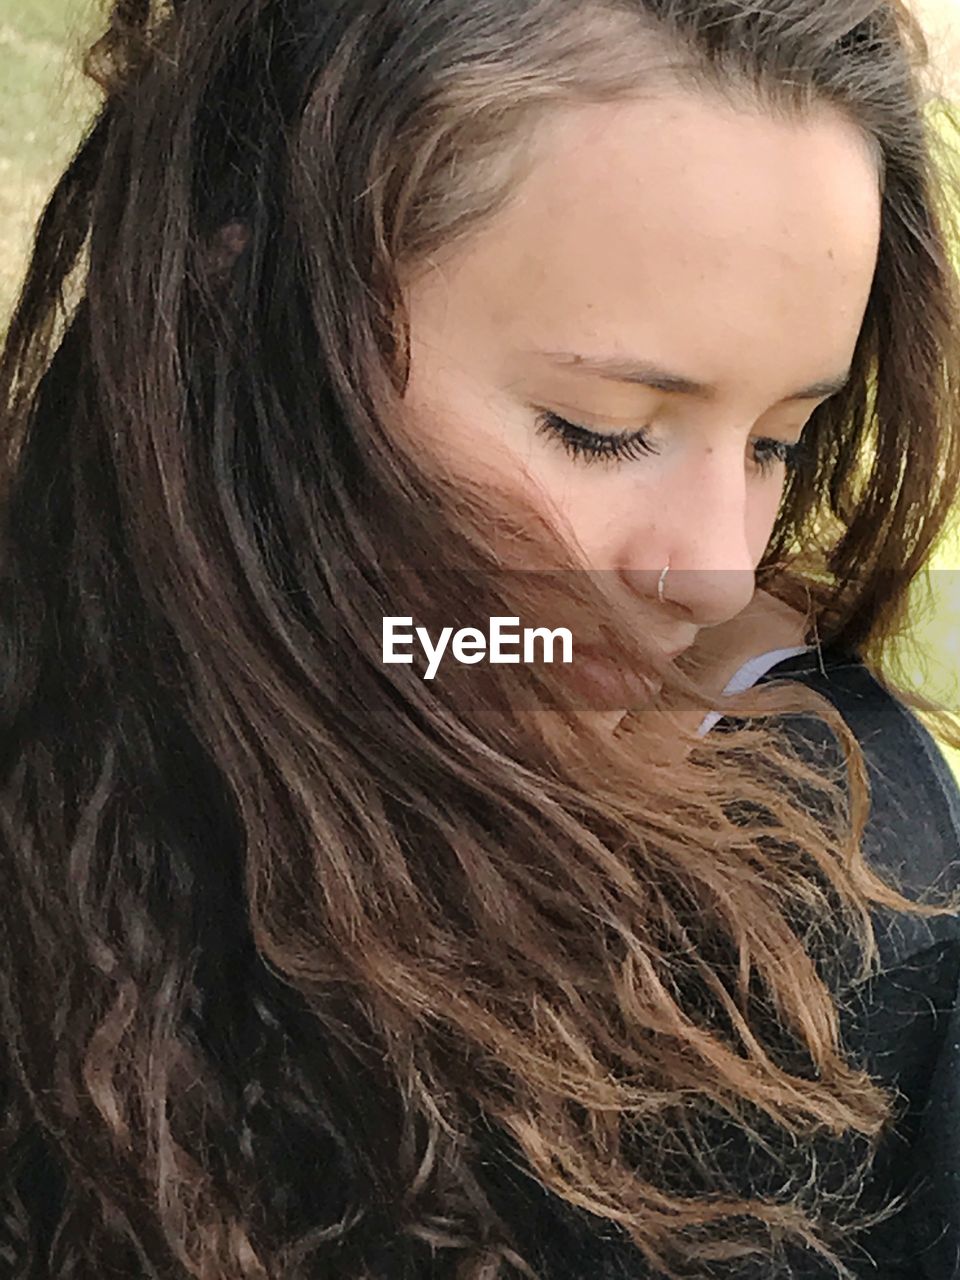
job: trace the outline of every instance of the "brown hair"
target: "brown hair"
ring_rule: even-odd
[[[5,414],[0,995],[2,1249],[7,1275],[241,1278],[536,1275],[535,1242],[502,1220],[483,1182],[484,1134],[569,1204],[615,1226],[667,1275],[704,1274],[714,1262],[804,1242],[829,1256],[856,1222],[856,1189],[827,1190],[815,1162],[848,1142],[865,1174],[892,1100],[842,1049],[837,1020],[843,993],[875,964],[872,910],[950,911],[912,901],[868,866],[860,849],[868,795],[862,756],[839,716],[808,690],[754,691],[742,708],[818,713],[836,733],[849,767],[841,778],[809,767],[772,725],[755,722],[696,742],[668,769],[652,721],[609,743],[524,738],[517,691],[551,694],[549,681],[515,668],[477,702],[378,661],[380,617],[398,610],[391,557],[426,566],[441,545],[460,572],[445,603],[491,617],[522,578],[503,580],[484,534],[497,497],[441,484],[396,442],[407,358],[401,272],[485,223],[517,189],[537,121],[556,107],[646,92],[660,77],[796,115],[823,101],[848,114],[875,149],[884,192],[879,262],[849,388],[817,410],[807,428],[813,461],[792,478],[757,582],[786,598],[811,599],[818,633],[878,660],[957,495],[960,307],[946,244],[945,179],[917,83],[926,46],[904,6],[879,0],[616,0],[588,5],[562,0],[179,0],[120,0],[86,62],[105,102],[47,205],[0,366]],[[709,1122],[737,1125],[771,1191],[751,1196],[713,1167]],[[857,943],[853,971],[831,977],[833,948]],[[572,563],[565,568],[587,607],[592,586]],[[42,1153],[57,1185],[35,1183]]]

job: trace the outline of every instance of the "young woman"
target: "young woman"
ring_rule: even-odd
[[[12,1277],[395,1280],[692,1276],[957,1276],[960,1251],[957,1012],[960,798],[917,711],[880,676],[887,643],[958,493],[958,289],[947,248],[945,187],[917,80],[926,49],[909,13],[891,0],[349,0],[120,1],[86,62],[105,103],[47,206],[0,366],[4,397],[0,979],[0,1272]],[[501,617],[574,632],[579,662],[476,663],[476,636],[430,680],[421,659],[385,660],[386,619],[457,629]]]

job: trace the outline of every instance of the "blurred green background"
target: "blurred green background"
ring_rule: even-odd
[[[0,0],[0,297],[0,326],[4,327],[24,268],[33,228],[47,196],[97,103],[96,92],[78,70],[83,50],[106,24],[107,0]],[[922,692],[942,699],[952,708],[960,710],[960,518],[936,555],[926,578],[917,584],[911,605],[911,633],[897,650],[899,674]],[[934,60],[929,85],[941,97],[960,102],[960,0],[912,0],[926,31]],[[960,753],[944,749],[955,772],[960,778]],[[960,174],[960,134],[952,141]]]

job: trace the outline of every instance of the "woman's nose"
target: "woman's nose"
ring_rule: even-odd
[[[662,595],[654,588],[653,601],[664,611],[680,616],[701,628],[717,626],[732,619],[746,608],[755,594],[755,568],[751,562],[740,567],[730,567],[729,563],[705,565],[701,563],[695,568],[684,568],[684,564],[691,563],[683,556],[678,565],[671,556],[668,572],[662,580]],[[653,575],[658,582],[662,574],[658,572]]]
[[[638,530],[632,565],[643,563],[644,569],[627,568],[622,572],[632,589],[648,598],[652,606],[680,616],[700,627],[717,626],[733,618],[749,605],[755,591],[755,551],[748,536],[746,483],[728,480],[723,489],[716,483],[708,485],[704,476],[700,485],[686,486],[682,493],[663,495],[662,517]],[[651,564],[651,545],[658,547],[660,564]],[[661,580],[662,569],[669,564],[669,570]]]

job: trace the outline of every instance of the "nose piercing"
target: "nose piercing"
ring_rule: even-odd
[[[657,592],[659,601],[662,605],[665,603],[664,594],[664,582],[669,569],[669,562],[668,565],[664,567],[660,574],[657,587]]]

